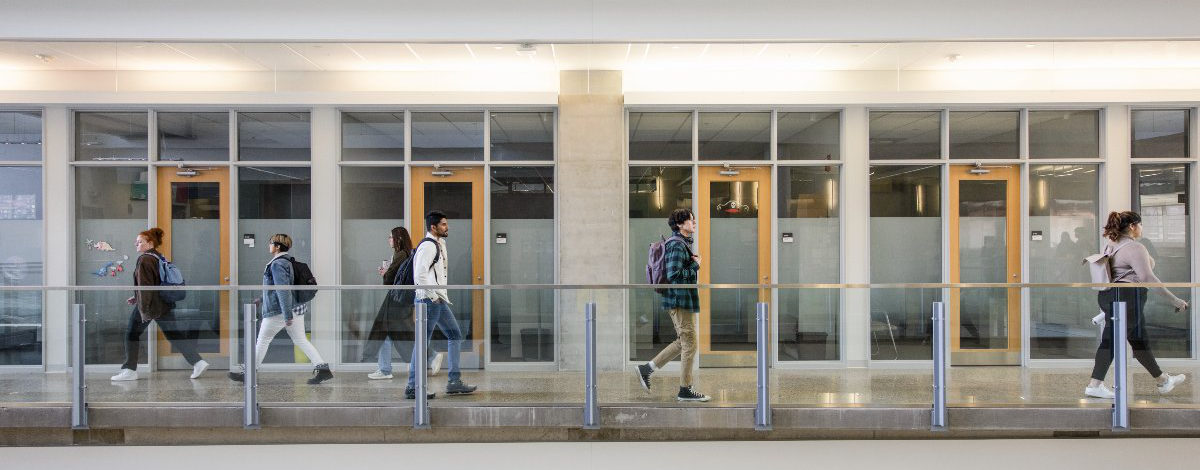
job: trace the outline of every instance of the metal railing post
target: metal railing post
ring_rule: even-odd
[[[934,332],[933,345],[933,405],[931,417],[931,431],[942,431],[947,430],[947,411],[946,407],[947,391],[946,381],[947,363],[946,351],[948,331],[944,302],[934,302],[932,307]]]
[[[1114,376],[1114,398],[1112,428],[1115,431],[1129,431],[1129,394],[1127,362],[1127,355],[1126,302],[1114,302],[1112,310],[1113,314],[1113,350],[1115,367]]]
[[[755,430],[766,431],[772,429],[772,418],[770,401],[769,372],[770,357],[769,312],[769,304],[765,302],[757,302],[756,307],[757,341],[757,402],[755,412]]]
[[[244,429],[261,429],[259,407],[257,396],[257,362],[255,349],[256,345],[256,306],[252,303],[246,303],[243,308],[243,343],[242,358],[244,365]]]
[[[597,381],[596,320],[596,302],[587,302],[585,306],[585,398],[583,424],[583,429],[600,429],[599,409],[597,399],[598,390]]]
[[[73,385],[71,423],[73,429],[89,429],[86,387],[85,364],[86,327],[85,304],[72,304],[72,323],[74,331],[71,348],[73,365],[72,369]]]
[[[417,302],[414,309],[415,326],[414,333],[416,358],[412,361],[416,368],[409,374],[415,374],[415,400],[413,422],[413,429],[430,429],[430,412],[427,391],[428,336],[428,304],[421,302]]]

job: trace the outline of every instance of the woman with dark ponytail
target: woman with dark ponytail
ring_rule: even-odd
[[[386,294],[367,337],[362,362],[369,362],[377,359],[379,368],[368,375],[368,379],[381,380],[393,378],[391,366],[391,352],[394,347],[399,353],[401,336],[406,331],[411,339],[411,312],[414,307],[411,303],[403,304],[392,300],[391,296]],[[413,245],[408,230],[402,227],[393,227],[388,240],[393,252],[392,257],[386,268],[380,266],[379,271],[384,285],[393,285],[401,264],[412,255]]]
[[[1102,383],[1113,360],[1113,329],[1111,319],[1113,302],[1126,302],[1127,338],[1135,357],[1157,381],[1158,391],[1164,395],[1186,380],[1185,374],[1169,375],[1160,369],[1149,347],[1149,339],[1145,325],[1145,307],[1149,290],[1144,287],[1131,286],[1111,288],[1098,293],[1098,302],[1105,315],[1105,325],[1101,342],[1097,351],[1091,380],[1085,390],[1086,395],[1099,398],[1113,398],[1115,394]],[[1110,212],[1103,234],[1106,240],[1103,253],[1109,256],[1112,283],[1162,283],[1153,272],[1154,260],[1143,245],[1137,241],[1142,235],[1141,218],[1138,213],[1132,211]],[[1177,313],[1187,308],[1189,304],[1162,287],[1155,287],[1154,292],[1170,299]]]

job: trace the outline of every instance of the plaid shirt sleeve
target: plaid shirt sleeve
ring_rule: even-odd
[[[694,261],[688,256],[687,250],[683,247],[681,243],[676,242],[668,245],[665,255],[665,269],[666,279],[668,283],[675,284],[686,283],[686,269],[691,267],[691,265]]]
[[[680,243],[669,243],[667,249],[664,260],[667,282],[671,284],[695,284],[697,280],[696,272],[697,266],[686,247]],[[698,289],[691,288],[668,289],[663,297],[663,307],[667,309],[678,308],[686,311],[695,312],[699,310]]]

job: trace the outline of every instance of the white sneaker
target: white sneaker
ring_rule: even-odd
[[[437,352],[434,357],[430,366],[430,370],[429,375],[434,376],[439,373],[445,358],[445,352]]]
[[[1160,394],[1166,394],[1172,391],[1176,385],[1183,383],[1186,379],[1185,374],[1174,375],[1166,374],[1168,379],[1157,387]]]
[[[393,375],[390,373],[385,374],[379,370],[377,370],[368,374],[368,378],[372,380],[383,380],[392,379]]]
[[[129,369],[122,369],[119,373],[115,375],[110,378],[111,381],[136,381],[138,377],[137,371]]]
[[[199,360],[193,367],[193,372],[190,377],[192,379],[197,379],[209,368],[210,364],[204,360]]]
[[[1085,387],[1085,395],[1096,398],[1107,399],[1111,399],[1115,398],[1115,393],[1104,384],[1102,383],[1095,387]]]

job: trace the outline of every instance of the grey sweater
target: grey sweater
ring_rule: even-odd
[[[1106,240],[1105,252],[1111,252],[1121,245],[1125,245],[1111,257],[1111,263],[1113,270],[1112,282],[1139,283],[1159,283],[1163,282],[1153,273],[1155,262],[1144,245],[1128,237],[1123,237],[1117,241]],[[1154,291],[1169,298],[1174,305],[1178,307],[1182,301],[1168,290],[1162,287],[1155,287]]]

